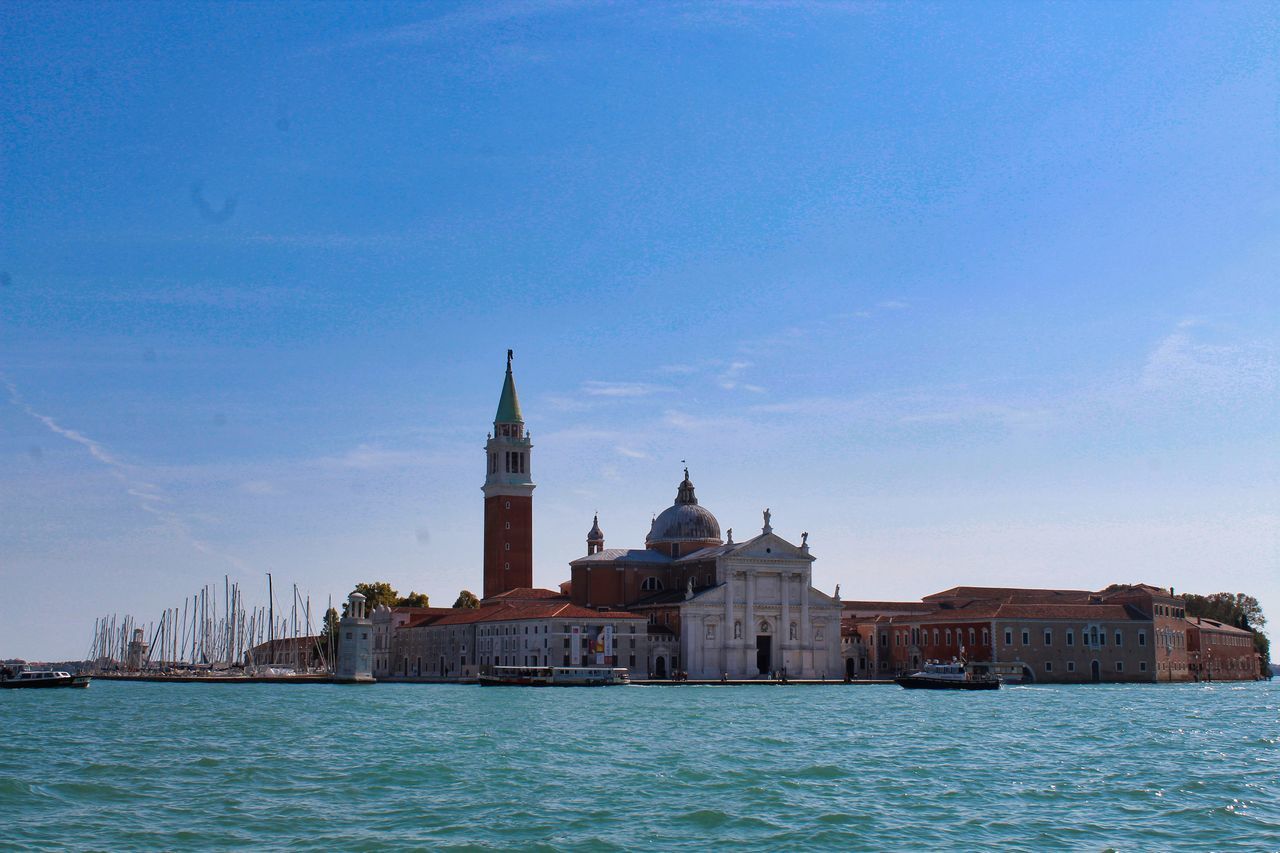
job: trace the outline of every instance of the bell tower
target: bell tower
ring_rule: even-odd
[[[484,524],[484,570],[483,597],[488,598],[516,588],[532,587],[532,493],[535,486],[532,481],[530,461],[532,444],[524,426],[512,371],[513,350],[508,350],[506,374],[492,432],[486,444],[487,473],[483,489],[485,503]]]

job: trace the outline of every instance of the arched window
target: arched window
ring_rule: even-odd
[[[660,579],[652,576],[646,578],[642,583],[642,590],[647,591],[660,591],[663,589],[663,585]]]

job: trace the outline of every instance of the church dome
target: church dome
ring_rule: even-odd
[[[720,544],[720,529],[717,519],[710,511],[699,505],[686,468],[684,480],[680,483],[675,503],[657,516],[646,539],[646,546],[662,543],[695,542],[707,544]]]

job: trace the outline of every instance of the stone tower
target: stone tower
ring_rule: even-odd
[[[366,597],[358,592],[352,592],[349,596],[346,616],[342,617],[339,623],[338,657],[335,680],[350,682],[372,682],[372,623],[366,612]]]
[[[506,374],[494,423],[494,429],[486,444],[487,473],[483,489],[485,502],[484,525],[484,573],[483,596],[488,598],[513,589],[532,586],[532,540],[533,536],[531,460],[532,444],[524,426],[512,371],[513,351],[508,349]]]

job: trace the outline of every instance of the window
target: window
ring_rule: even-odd
[[[968,628],[968,639],[971,646],[975,643],[975,632],[973,628]]]
[[[1067,630],[1065,634],[1065,641],[1067,646],[1074,646],[1074,630]]]
[[[1044,629],[1044,645],[1048,646],[1052,645],[1052,629]]]
[[[1012,645],[1013,639],[1012,629],[1005,629],[1004,641],[1006,645]]]
[[[1098,633],[1098,646],[1106,646],[1106,633],[1104,629]]]
[[[939,644],[940,634],[939,629],[935,628],[933,631],[933,643],[935,646]]]
[[[990,634],[989,629],[985,628],[982,631],[982,641],[984,646],[990,646]]]
[[[1115,669],[1118,673],[1123,671],[1123,661],[1116,661],[1115,665]]]
[[[510,563],[508,562],[504,562],[504,569],[510,570]]]
[[[1029,645],[1030,632],[1024,628],[1021,635],[1022,645]]]
[[[948,647],[952,646],[952,629],[948,628],[945,633],[945,642]]]
[[[1147,665],[1146,661],[1139,661],[1139,669],[1142,673],[1147,671]]]
[[[1068,661],[1066,666],[1068,672],[1075,672],[1075,661]]]
[[[505,522],[505,529],[510,529],[511,525],[509,521]]]
[[[510,543],[505,543],[504,546],[504,550],[509,551],[510,549]]]
[[[1119,647],[1122,646],[1122,632],[1119,630],[1115,630],[1115,646]]]
[[[510,509],[511,507],[511,503],[509,500],[505,502],[505,509]]]
[[[651,576],[646,578],[642,583],[642,590],[647,591],[661,591],[663,587],[661,580]]]
[[[1045,672],[1052,672],[1053,668],[1053,665],[1051,661],[1046,661],[1044,665]]]
[[[350,640],[351,639],[353,638],[352,632],[346,632],[346,639]]]

